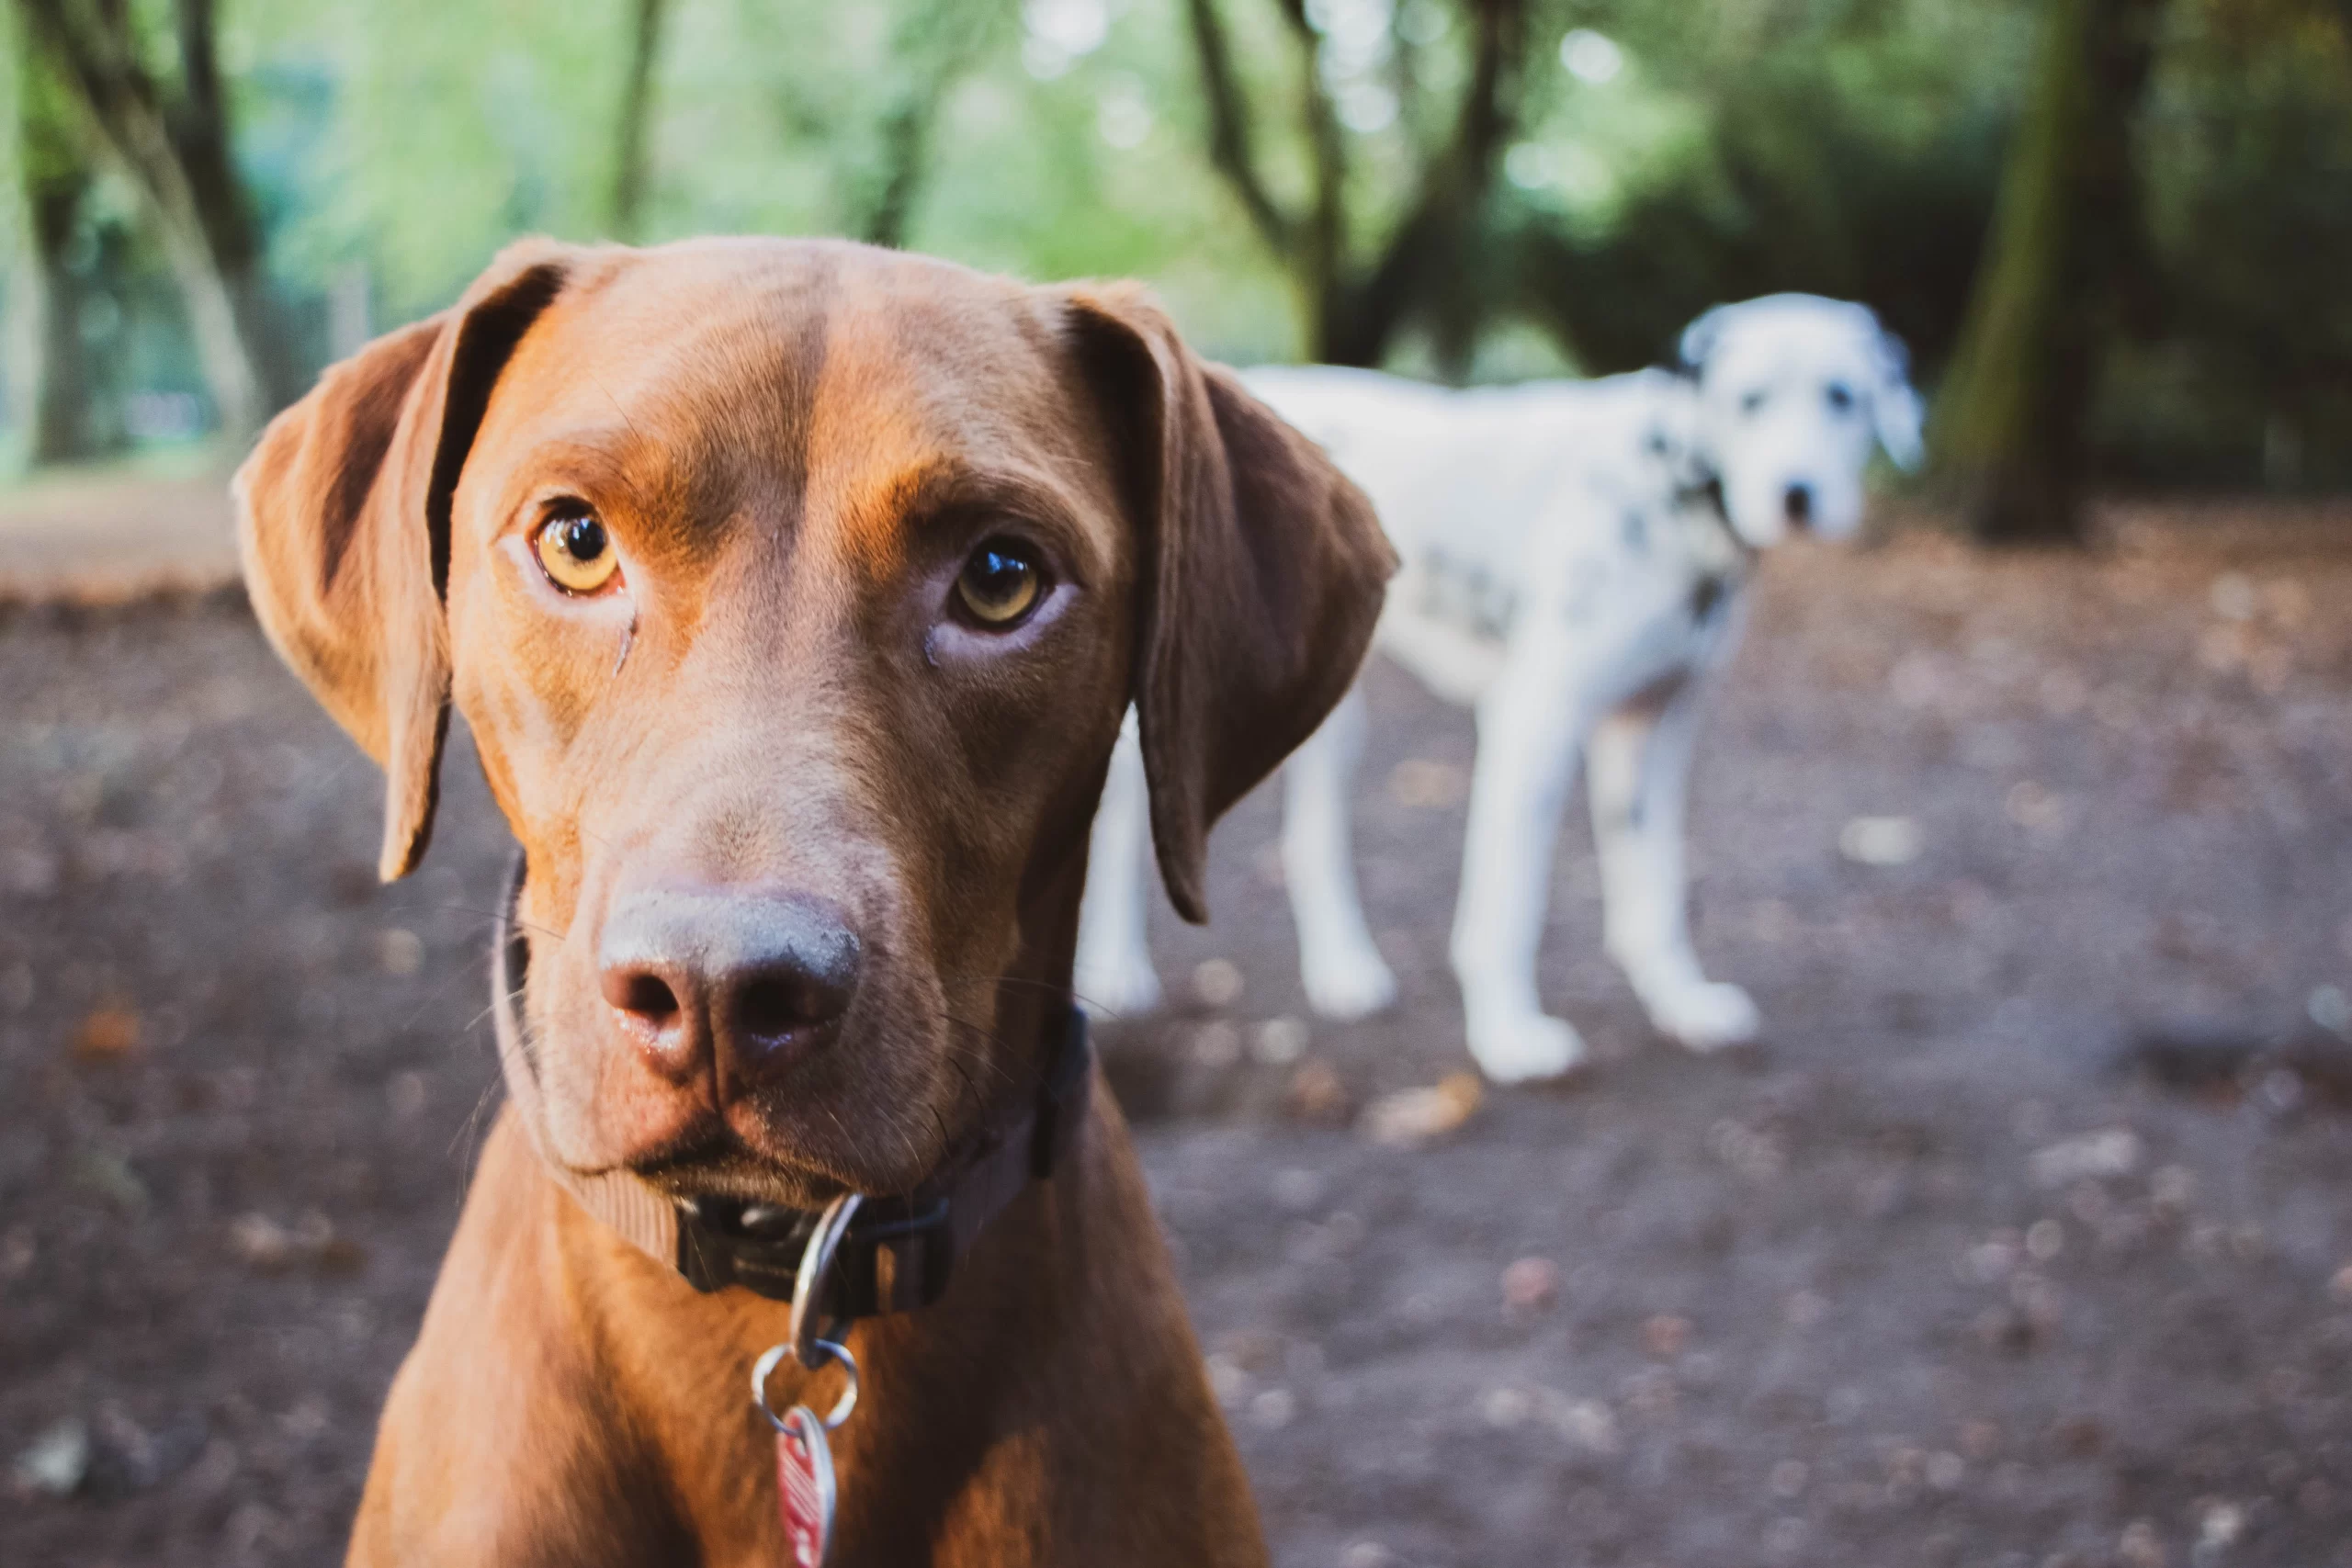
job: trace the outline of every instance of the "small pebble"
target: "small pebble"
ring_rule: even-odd
[[[2133,1521],[2125,1528],[2119,1540],[2116,1555],[2121,1568],[2166,1568],[2167,1555],[2153,1523],[2144,1519]]]
[[[1299,1168],[1289,1168],[1276,1172],[1272,1183],[1272,1194],[1279,1206],[1291,1213],[1302,1213],[1314,1208],[1321,1201],[1326,1190],[1324,1179],[1316,1171]]]
[[[378,954],[380,966],[387,975],[397,976],[414,976],[422,968],[425,953],[424,944],[414,932],[400,928],[390,928],[379,932],[378,938]]]
[[[1305,1057],[1310,1042],[1310,1032],[1304,1021],[1283,1015],[1259,1025],[1250,1042],[1251,1054],[1258,1062],[1270,1066],[1290,1066]]]
[[[1225,958],[1213,958],[1204,961],[1195,967],[1193,976],[1193,994],[1203,1005],[1214,1009],[1227,1008],[1239,999],[1243,989],[1243,976],[1234,964]]]
[[[1486,1424],[1499,1429],[1511,1429],[1522,1425],[1533,1412],[1533,1401],[1524,1390],[1506,1386],[1490,1389],[1482,1396],[1479,1408]]]
[[[1212,1069],[1227,1069],[1238,1064],[1242,1055],[1242,1042],[1239,1031],[1227,1021],[1216,1021],[1202,1025],[1193,1034],[1192,1043],[1193,1059],[1201,1066]]]
[[[1555,1264],[1548,1258],[1532,1256],[1517,1259],[1502,1270],[1501,1288],[1506,1308],[1514,1314],[1530,1314],[1549,1310],[1558,1300],[1561,1276]]]
[[[1290,1424],[1297,1413],[1296,1396],[1287,1388],[1275,1387],[1261,1391],[1250,1401],[1250,1418],[1257,1425],[1269,1429],[1279,1429]]]
[[[1894,867],[1917,861],[1924,848],[1924,834],[1916,820],[1904,815],[1852,818],[1840,830],[1838,840],[1839,852],[1851,863],[1874,867]]]
[[[88,1474],[94,1450],[88,1426],[79,1418],[70,1417],[43,1431],[13,1462],[11,1476],[19,1491],[62,1497],[79,1490]]]

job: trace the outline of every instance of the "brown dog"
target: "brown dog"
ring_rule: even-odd
[[[1174,901],[1198,919],[1207,827],[1317,725],[1355,673],[1393,561],[1366,503],[1310,445],[1182,346],[1159,313],[1128,288],[1030,288],[933,261],[838,243],[718,240],[645,251],[514,246],[447,313],[379,340],[275,423],[238,478],[247,573],[260,618],[283,655],[390,775],[384,873],[412,868],[427,840],[449,707],[462,710],[526,866],[514,895],[509,1107],[490,1140],[416,1346],[393,1385],[350,1552],[361,1563],[785,1563],[773,1437],[746,1399],[748,1368],[784,1336],[785,1305],[651,1257],[678,1228],[802,1214],[842,1194],[971,1193],[974,1171],[1035,1131],[1042,1182],[1019,1168],[936,1303],[854,1325],[863,1400],[837,1435],[839,1564],[1250,1563],[1265,1560],[1245,1478],[1215,1407],[1122,1120],[1100,1085],[1080,1089],[1057,1164],[1044,1132],[1064,1030],[1089,824],[1125,705],[1140,708],[1159,859]],[[869,1263],[865,1312],[910,1303],[920,1269]],[[830,1404],[841,1374],[786,1364],[771,1396]]]

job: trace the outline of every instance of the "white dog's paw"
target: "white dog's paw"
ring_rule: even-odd
[[[1653,1023],[1662,1032],[1693,1051],[1704,1054],[1755,1041],[1761,1028],[1760,1013],[1748,993],[1736,985],[1724,982],[1706,982],[1676,989],[1657,998],[1650,1009]]]
[[[1351,1021],[1382,1010],[1396,1000],[1397,987],[1394,975],[1376,950],[1367,944],[1332,951],[1301,950],[1301,981],[1311,1009],[1320,1017],[1336,1021]]]
[[[1561,1077],[1584,1065],[1589,1050],[1577,1031],[1565,1020],[1528,1010],[1472,1021],[1467,1039],[1472,1055],[1487,1077],[1499,1085]]]
[[[1073,990],[1079,1001],[1094,1016],[1114,1018],[1133,1016],[1149,1012],[1159,1007],[1163,995],[1160,982],[1148,956],[1138,954],[1089,964],[1081,959],[1073,975]]]

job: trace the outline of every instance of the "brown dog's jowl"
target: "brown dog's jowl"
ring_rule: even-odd
[[[388,774],[384,872],[400,875],[424,852],[448,713],[462,712],[524,858],[514,918],[528,978],[514,1006],[537,1094],[492,1134],[419,1338],[392,1389],[350,1553],[356,1563],[780,1562],[773,1451],[744,1392],[752,1359],[783,1337],[784,1304],[735,1288],[702,1294],[574,1201],[582,1182],[621,1181],[654,1202],[818,1207],[842,1193],[904,1195],[956,1170],[1034,1100],[1064,1020],[1089,824],[1125,705],[1139,708],[1162,871],[1181,909],[1198,919],[1207,826],[1319,722],[1361,660],[1391,560],[1366,504],[1312,446],[1184,348],[1156,309],[1129,288],[1031,288],[918,257],[825,242],[706,241],[645,251],[526,243],[506,252],[451,311],[378,341],[274,423],[238,479],[248,581],[263,624],[288,661]],[[863,1402],[838,1437],[838,1563],[1252,1562],[1264,1560],[1245,1480],[1216,1414],[1117,1111],[1097,1083],[1069,1156],[997,1213],[934,1304],[856,1324]]]

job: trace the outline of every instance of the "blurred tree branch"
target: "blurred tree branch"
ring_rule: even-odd
[[[1479,236],[1501,148],[1515,131],[1520,113],[1520,66],[1528,28],[1525,0],[1469,0],[1471,70],[1449,134],[1438,147],[1418,149],[1418,169],[1403,215],[1360,265],[1349,256],[1349,169],[1345,133],[1319,64],[1323,41],[1304,0],[1277,0],[1299,51],[1300,107],[1310,155],[1311,186],[1304,213],[1286,212],[1263,177],[1256,153],[1253,112],[1238,74],[1218,0],[1187,0],[1187,12],[1207,115],[1209,161],[1231,187],[1261,239],[1291,273],[1302,297],[1311,358],[1335,364],[1376,365],[1408,319],[1425,315],[1435,333],[1441,362],[1457,371],[1464,367],[1487,303],[1479,287]]]
[[[648,133],[653,76],[667,10],[667,0],[634,0],[629,50],[617,121],[609,217],[614,237],[631,242],[639,236],[648,175]]]
[[[897,69],[889,97],[877,123],[876,154],[870,166],[847,183],[848,231],[867,243],[896,248],[903,245],[929,165],[937,117],[956,81],[980,58],[1006,8],[991,0],[924,0],[902,11],[890,55]]]
[[[115,164],[141,195],[185,308],[222,432],[234,443],[251,435],[277,400],[271,375],[258,231],[233,162],[229,118],[218,67],[212,0],[174,0],[172,16],[178,63],[177,89],[169,95],[147,63],[127,0],[16,0],[32,46],[45,52],[99,157]]]

